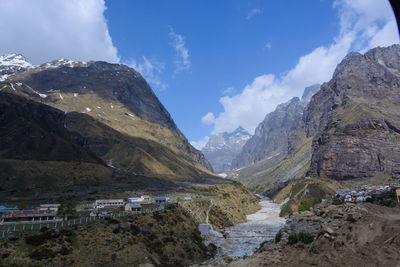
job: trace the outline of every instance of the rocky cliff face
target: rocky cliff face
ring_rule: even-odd
[[[340,180],[347,179],[379,177],[386,176],[400,178],[400,45],[394,45],[386,48],[375,48],[363,55],[356,53],[351,53],[338,65],[332,78],[329,82],[322,85],[320,92],[315,95],[307,108],[306,129],[308,136],[314,136],[310,174],[315,176]]]
[[[131,171],[140,174],[151,176],[175,178],[180,177],[190,178],[205,175],[212,167],[201,152],[192,147],[176,125],[168,112],[160,102],[145,80],[135,70],[124,65],[101,62],[78,62],[62,59],[46,63],[39,66],[32,66],[21,56],[15,55],[0,57],[0,71],[2,79],[0,83],[0,91],[16,94],[37,102],[55,107],[67,114],[88,114],[82,122],[82,116],[69,116],[68,127],[79,133],[93,143],[86,143],[104,162],[111,162],[114,167]],[[105,132],[112,134],[108,139],[100,134]],[[93,123],[87,118],[93,118]],[[89,130],[89,126],[96,127]],[[71,118],[78,120],[74,122]]]
[[[239,168],[244,166],[253,164],[257,162],[270,157],[279,156],[283,158],[287,155],[288,147],[288,138],[290,133],[294,130],[303,126],[304,126],[303,115],[304,108],[308,103],[315,92],[319,90],[319,86],[318,84],[305,88],[301,101],[298,97],[296,97],[283,104],[278,105],[276,110],[266,115],[265,119],[256,128],[254,136],[251,137],[243,147],[241,151],[232,162],[232,168]]]
[[[251,136],[246,130],[239,126],[236,130],[230,133],[227,132],[221,133],[211,136],[205,147],[202,150],[203,153],[209,161],[213,167],[214,171],[219,172],[227,171],[231,170],[231,162],[234,158],[241,150],[243,146]]]

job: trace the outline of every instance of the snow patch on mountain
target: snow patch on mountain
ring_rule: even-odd
[[[229,133],[227,132],[221,133],[211,136],[209,140],[205,146],[202,151],[205,156],[209,161],[213,167],[214,171],[219,172],[227,171],[231,170],[231,162],[234,157],[240,152],[243,146],[251,137],[251,136],[246,130],[239,126],[235,131]]]
[[[16,66],[22,68],[28,68],[33,67],[33,65],[27,61],[25,57],[19,54],[9,54],[1,56],[0,57],[0,66],[5,66],[3,67],[10,66]]]
[[[2,82],[6,80],[6,79],[14,74],[30,68],[34,67],[33,65],[26,60],[26,58],[21,55],[17,54],[9,54],[1,56],[0,57],[0,82]]]

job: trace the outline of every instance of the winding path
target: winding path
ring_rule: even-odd
[[[211,198],[209,207],[206,213],[206,224],[208,224],[213,231],[212,225],[210,224],[209,223],[209,213],[213,205],[213,201]]]

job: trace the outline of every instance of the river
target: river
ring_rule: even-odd
[[[207,238],[211,242],[215,244],[218,248],[218,252],[214,260],[218,262],[225,256],[229,256],[235,259],[240,257],[252,255],[262,242],[273,239],[280,228],[282,228],[285,222],[284,218],[279,217],[280,205],[274,203],[270,200],[264,197],[260,202],[261,209],[255,213],[247,216],[247,222],[229,227],[225,228],[226,238],[225,238],[220,234],[211,230]]]

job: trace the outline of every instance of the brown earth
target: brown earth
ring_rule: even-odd
[[[7,251],[11,254],[7,257],[0,260],[0,266],[47,266],[138,266],[142,264],[154,264],[158,266],[184,266],[194,262],[201,262],[212,254],[213,248],[204,245],[197,229],[197,225],[186,211],[179,207],[144,215],[137,215],[114,219],[106,219],[69,228],[60,231],[60,236],[51,238],[50,231],[39,233],[30,233],[20,234],[19,239],[15,241],[2,242],[0,246],[0,255]],[[38,243],[34,245],[30,244],[26,241],[28,236],[36,236],[32,239]],[[120,228],[118,232],[114,234],[113,229],[118,224]],[[39,235],[43,236],[40,241]]]
[[[363,204],[344,204],[336,206],[327,204],[316,206],[314,210],[292,215],[285,227],[282,239],[278,244],[273,241],[267,243],[255,254],[248,258],[223,264],[223,266],[399,266],[400,260],[400,207],[391,208],[367,203]],[[287,243],[287,234],[300,231],[315,233],[316,239],[311,243],[305,244],[300,241],[292,245]]]

